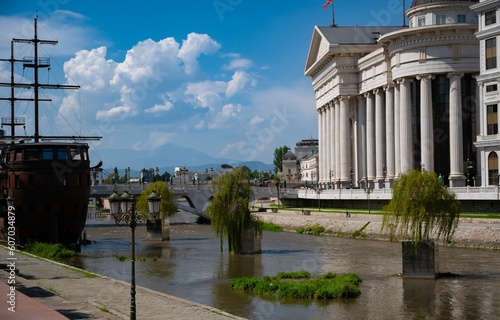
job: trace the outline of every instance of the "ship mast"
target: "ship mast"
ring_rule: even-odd
[[[41,44],[48,44],[55,45],[59,41],[49,40],[44,40],[38,39],[37,24],[37,19],[35,16],[34,21],[34,39],[12,39],[11,44],[11,59],[0,59],[0,61],[9,61],[11,64],[11,83],[0,83],[0,86],[8,86],[12,89],[10,98],[0,98],[0,100],[7,100],[11,101],[11,117],[4,119],[2,117],[2,125],[6,125],[11,127],[11,136],[5,138],[10,138],[12,143],[17,138],[32,138],[37,143],[42,137],[39,132],[39,101],[53,101],[50,99],[43,99],[39,98],[39,89],[78,89],[81,87],[77,85],[45,84],[39,83],[39,68],[50,68],[50,58],[39,57],[38,52],[38,46]],[[34,119],[35,127],[33,136],[15,136],[15,126],[24,125],[24,118],[15,118],[14,107],[16,100],[34,101]],[[22,62],[24,67],[33,68],[34,72],[34,83],[16,83],[14,77],[14,66],[15,62]],[[34,57],[26,57],[20,60],[14,59],[14,43],[25,43],[34,45]],[[15,98],[15,88],[33,88],[34,92],[34,99],[20,98]],[[86,140],[98,140],[102,137],[50,136],[51,140],[81,139]]]

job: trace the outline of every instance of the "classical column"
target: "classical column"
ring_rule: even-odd
[[[386,162],[385,158],[386,154],[385,145],[385,131],[384,98],[384,91],[380,89],[374,89],[375,99],[375,121],[376,153],[375,157],[376,161],[376,179],[378,188],[384,188],[384,167]]]
[[[331,180],[333,185],[335,170],[336,157],[335,148],[335,132],[334,128],[335,120],[335,103],[332,101],[331,105],[329,123],[329,128],[331,129],[330,136],[331,134],[330,155],[330,169],[328,173],[328,176],[330,182]],[[332,185],[329,186],[332,188]]]
[[[322,135],[323,141],[322,143],[323,149],[321,161],[320,176],[320,184],[324,183],[325,179],[326,166],[328,157],[327,136],[327,132],[326,127],[327,129],[326,114],[326,106],[323,106],[322,113]]]
[[[366,101],[366,163],[367,177],[368,181],[373,181],[375,178],[375,122],[374,97],[371,92],[365,93]]]
[[[465,179],[463,167],[463,144],[462,121],[462,110],[461,87],[461,77],[463,77],[463,73],[449,73],[447,78],[450,78],[449,107],[450,119],[450,177],[449,175],[450,183],[450,187],[458,187],[465,186]]]
[[[411,79],[404,78],[399,80],[400,86],[400,156],[401,166],[400,168],[402,173],[405,173],[409,171],[413,168],[413,145],[412,132],[411,109],[411,90],[410,85]]]
[[[331,167],[331,157],[330,159],[331,151],[332,146],[333,148],[332,139],[332,134],[331,136],[332,127],[330,121],[330,116],[332,111],[331,106],[332,101],[331,103],[330,101],[325,107],[325,125],[326,143],[325,164],[323,177],[324,185],[327,185],[329,181],[329,174]]]
[[[423,75],[416,78],[421,81],[420,83],[420,111],[421,133],[420,131],[421,139],[421,162],[424,169],[430,172],[434,172],[434,151],[433,132],[432,89],[432,79],[435,77],[431,75]]]
[[[477,81],[476,100],[476,122],[477,134],[483,136],[486,132],[486,113],[485,106],[483,101],[483,97],[484,83]],[[482,156],[484,153],[484,148],[478,148],[476,151],[476,167],[475,186],[486,186],[486,174],[483,174],[483,169],[485,168],[485,164],[482,160]]]
[[[323,123],[322,114],[323,110],[321,107],[317,109],[318,113],[318,132],[319,148],[318,169],[318,175],[317,180],[320,176],[322,171],[322,161],[324,157],[325,150],[323,145],[324,139],[322,132],[323,134]]]
[[[391,84],[384,87],[385,92],[386,108],[386,166],[386,179],[390,182],[394,179],[395,173],[395,149],[394,120],[394,86]]]
[[[343,150],[341,150],[341,146],[340,125],[340,104],[339,99],[336,99],[335,102],[335,152],[336,156],[335,169],[335,181],[339,181],[340,180],[341,172],[341,158]]]
[[[478,124],[478,134],[482,136],[486,136],[487,134],[487,107],[485,103],[484,102],[484,83],[480,82],[476,83],[478,84],[477,94],[479,98],[479,102],[477,106],[477,112]]]
[[[400,143],[400,86],[399,82],[395,84],[394,95],[394,153],[395,157],[394,170],[394,177],[397,177],[401,172],[401,163],[400,158],[401,154]]]
[[[357,97],[358,101],[357,107],[358,123],[358,165],[357,169],[358,173],[358,178],[362,181],[366,181],[366,99],[360,95]]]
[[[340,147],[341,151],[340,158],[341,159],[340,168],[341,172],[340,177],[342,183],[347,184],[350,180],[351,156],[351,139],[350,135],[349,114],[349,96],[341,96],[340,99]]]

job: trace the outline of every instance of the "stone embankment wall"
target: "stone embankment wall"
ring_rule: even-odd
[[[253,213],[262,221],[273,223],[282,227],[287,231],[295,232],[298,228],[304,227],[321,226],[325,228],[325,234],[336,236],[351,237],[357,231],[359,231],[366,225],[357,238],[371,239],[376,240],[389,240],[388,235],[380,232],[382,224],[382,217],[378,215],[354,214],[347,218],[345,214],[332,213],[312,212],[308,215],[304,215],[300,212],[279,210],[279,213]],[[476,219],[462,218],[460,221],[452,240],[451,246],[493,250],[500,250],[500,221],[489,219]],[[442,244],[442,240],[438,243]]]

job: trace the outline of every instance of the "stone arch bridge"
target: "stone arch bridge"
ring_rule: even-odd
[[[185,184],[183,185],[171,185],[167,186],[173,191],[173,201],[176,202],[178,209],[192,213],[206,219],[211,219],[206,212],[207,207],[210,205],[213,195],[213,191],[211,185],[197,185]],[[134,197],[138,197],[147,186],[148,185],[129,184],[119,184],[115,185],[95,185],[91,186],[90,194],[90,198],[102,198],[105,203],[107,198],[115,189],[120,195],[127,189]],[[251,200],[255,200],[266,199],[277,196],[277,192],[276,188],[268,187],[252,187],[253,195]]]

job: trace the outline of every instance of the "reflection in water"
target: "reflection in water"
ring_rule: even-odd
[[[194,216],[180,215],[171,220],[170,241],[150,242],[143,239],[145,232],[144,227],[138,227],[136,233],[138,237],[136,253],[141,259],[136,262],[136,281],[138,285],[218,308],[233,314],[251,319],[474,319],[500,319],[500,252],[492,252],[463,249],[440,248],[440,271],[462,276],[431,280],[403,279],[397,275],[401,270],[401,246],[397,243],[281,233],[264,232],[262,243],[262,254],[252,255],[233,255],[226,252],[221,253],[219,239],[214,236],[210,226],[193,224]],[[292,271],[305,270],[316,274],[330,272],[342,273],[351,272],[359,274],[363,280],[361,287],[361,296],[355,299],[327,301],[279,300],[259,297],[233,290],[228,284],[233,277],[274,275],[282,271]],[[87,229],[87,237],[96,242],[82,248],[81,260],[83,268],[126,281],[130,281],[130,262],[118,262],[117,255],[130,256],[130,230],[99,221],[100,227],[92,227],[92,219]],[[184,219],[181,224],[175,224],[176,219]]]
[[[406,313],[412,314],[412,318],[420,318],[425,319],[431,317],[436,314],[435,312],[437,308],[434,301],[436,285],[436,281],[428,279],[403,279],[404,308]]]

